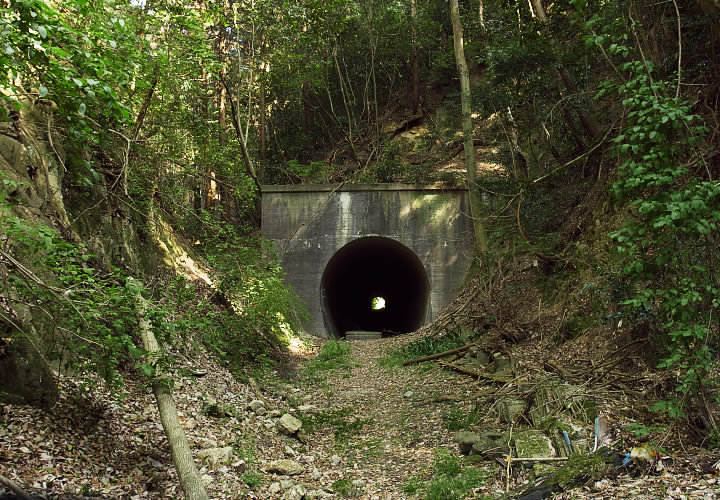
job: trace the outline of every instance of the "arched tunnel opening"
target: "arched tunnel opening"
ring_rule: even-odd
[[[331,336],[344,337],[346,332],[352,330],[380,331],[386,333],[407,333],[415,330],[425,323],[429,305],[430,285],[425,268],[414,252],[398,242],[388,238],[372,236],[352,241],[337,251],[327,264],[321,282],[321,295],[326,326]]]

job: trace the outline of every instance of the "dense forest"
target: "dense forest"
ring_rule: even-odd
[[[476,239],[476,262],[466,282],[457,284],[465,303],[451,323],[471,337],[481,330],[495,332],[507,345],[532,346],[539,340],[527,333],[530,315],[548,353],[584,342],[580,358],[642,346],[642,366],[623,367],[620,361],[606,370],[649,370],[652,388],[642,392],[647,411],[633,415],[636,434],[673,433],[711,454],[720,447],[720,242],[720,2],[716,0],[449,0],[235,0],[182,2],[173,0],[0,0],[0,396],[0,441],[11,434],[9,416],[26,403],[51,411],[60,400],[87,401],[97,390],[119,399],[131,388],[155,395],[181,486],[188,498],[207,498],[172,401],[173,382],[184,375],[202,377],[204,358],[251,388],[290,362],[292,346],[305,341],[303,304],[284,283],[279,259],[261,235],[260,213],[263,184],[398,183],[468,186]],[[16,471],[12,444],[0,450],[0,482],[20,495],[16,480],[38,489],[54,489]],[[242,480],[250,492],[263,489],[251,463]],[[92,490],[69,482],[66,494],[88,495]],[[448,336],[448,316],[429,335]]]

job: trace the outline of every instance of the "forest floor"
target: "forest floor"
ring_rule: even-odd
[[[343,342],[346,352],[320,363],[316,353],[323,352],[324,340],[306,340],[278,369],[248,383],[239,382],[207,355],[179,368],[174,393],[180,416],[211,498],[353,498],[376,499],[428,498],[444,499],[518,497],[520,491],[533,485],[533,473],[522,463],[508,465],[500,460],[471,464],[461,456],[453,439],[454,429],[482,430],[508,427],[499,420],[491,394],[523,386],[543,376],[550,360],[564,360],[568,379],[581,371],[566,360],[579,357],[570,343],[560,352],[545,338],[513,347],[516,378],[504,384],[452,371],[433,361],[404,367],[392,361],[397,350],[431,333],[431,325],[413,333],[379,340]],[[121,393],[108,393],[100,386],[83,393],[74,379],[62,378],[63,397],[51,411],[15,406],[0,406],[0,474],[15,481],[39,498],[181,498],[181,494],[167,443],[149,387],[130,381]],[[667,427],[650,427],[648,437],[663,448],[664,456],[659,462],[615,471],[593,478],[580,475],[566,491],[555,492],[555,498],[720,498],[720,454],[684,444],[684,434],[677,424]],[[637,372],[627,374],[623,390],[611,384],[594,392],[599,412],[610,422],[613,452],[621,455],[640,443],[626,428],[644,402],[638,395],[653,375]],[[278,431],[278,417],[286,413],[298,417],[304,425],[299,435],[286,435]],[[229,460],[216,463],[200,458],[201,450],[231,447]],[[509,345],[492,329],[476,340],[506,352]],[[290,460],[299,467],[290,473],[272,472],[278,459]],[[458,303],[468,304],[465,296]]]

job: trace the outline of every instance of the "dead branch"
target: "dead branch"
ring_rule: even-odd
[[[439,363],[440,365],[463,374],[471,376],[477,378],[482,378],[493,381],[499,383],[505,384],[511,382],[511,379],[488,373],[484,372],[480,372],[463,367],[452,363],[440,361]]]
[[[463,352],[469,349],[474,346],[479,345],[476,343],[471,343],[461,347],[449,350],[431,355],[413,359],[404,362],[402,366],[406,366],[436,359]]]
[[[0,483],[10,489],[19,499],[24,500],[32,500],[32,497],[21,487],[17,483],[10,479],[0,474]]]

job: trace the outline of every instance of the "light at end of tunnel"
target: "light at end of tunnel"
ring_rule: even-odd
[[[371,302],[371,306],[372,310],[377,311],[385,309],[386,305],[386,300],[382,297],[374,297]]]

